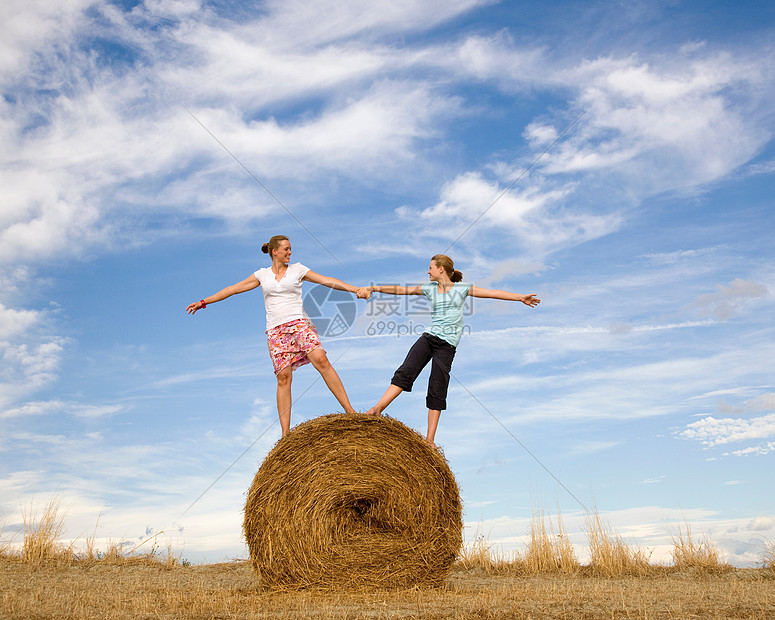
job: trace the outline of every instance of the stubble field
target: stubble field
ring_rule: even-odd
[[[467,568],[457,565],[441,588],[376,592],[294,592],[262,591],[248,561],[196,566],[188,566],[151,560],[88,563],[28,565],[18,559],[6,557],[0,561],[0,616],[4,619],[210,619],[298,618],[309,619],[408,618],[446,619],[451,618],[633,618],[646,619],[739,618],[764,620],[775,618],[775,579],[764,569],[731,569],[720,571],[657,569],[640,576],[608,577],[586,575],[584,569],[572,574],[521,575],[515,571],[487,571],[480,567]]]
[[[559,518],[555,527],[539,513],[535,514],[525,551],[507,559],[497,556],[483,539],[465,547],[441,587],[397,590],[282,591],[263,588],[248,560],[193,566],[167,549],[166,555],[154,549],[139,556],[137,549],[122,553],[122,545],[114,544],[99,552],[93,539],[85,539],[78,549],[60,541],[63,524],[56,502],[49,504],[40,520],[26,519],[22,544],[0,539],[0,620],[51,620],[240,619],[276,618],[325,619],[395,618],[450,619],[454,618],[575,619],[775,619],[775,545],[768,543],[760,568],[736,568],[724,563],[712,542],[694,539],[688,526],[675,534],[672,565],[653,565],[645,552],[631,548],[595,514],[589,516],[587,536],[591,558],[588,564],[579,564]]]

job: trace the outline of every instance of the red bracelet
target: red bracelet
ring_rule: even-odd
[[[201,306],[202,304],[202,309],[206,308],[207,306],[207,305],[203,299],[201,301],[200,299]]]

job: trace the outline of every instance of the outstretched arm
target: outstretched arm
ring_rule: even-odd
[[[364,287],[376,292],[385,294],[404,295],[423,295],[422,288],[418,286],[409,287],[397,285],[379,285],[377,286],[373,285],[369,287]]]
[[[469,295],[473,297],[496,299],[521,302],[528,306],[533,307],[539,304],[540,300],[533,294],[526,295],[513,293],[505,291],[492,289],[486,289],[479,287],[471,286],[469,290]]]
[[[306,274],[303,279],[303,280],[318,284],[323,285],[336,290],[340,290],[352,293],[357,294],[360,289],[359,288],[332,277],[322,275],[310,270]]]
[[[189,305],[185,311],[189,314],[194,314],[204,307],[202,301],[206,305],[223,300],[233,295],[245,292],[254,289],[260,285],[259,281],[253,273],[251,276],[240,282],[225,288],[211,296],[207,297],[200,301],[195,302]]]

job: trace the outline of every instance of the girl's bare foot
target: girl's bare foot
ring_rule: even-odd
[[[375,406],[371,408],[365,412],[366,414],[375,415],[379,415],[381,412],[377,410],[376,404]]]

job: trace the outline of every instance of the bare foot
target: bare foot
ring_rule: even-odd
[[[378,410],[376,404],[375,406],[366,411],[365,414],[375,415],[379,415],[381,412]]]

